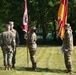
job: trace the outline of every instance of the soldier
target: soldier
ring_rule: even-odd
[[[64,25],[65,33],[63,41],[63,45],[62,49],[64,53],[64,57],[66,69],[66,73],[72,73],[73,68],[72,67],[71,52],[73,49],[73,39],[72,30],[70,26],[71,25],[67,23],[67,24]]]
[[[35,57],[37,45],[36,43],[37,37],[35,32],[36,28],[35,27],[31,27],[30,31],[27,36],[27,42],[29,50],[31,62],[32,62],[32,69],[35,70],[36,70],[36,61]]]
[[[12,32],[10,30],[10,25],[7,25],[6,27],[6,31],[1,33],[1,47],[3,54],[4,62],[5,70],[9,70],[13,68],[11,68],[12,64],[12,60],[13,54],[14,40],[14,36]]]
[[[20,43],[19,38],[18,32],[13,28],[14,26],[14,22],[10,21],[9,23],[10,25],[10,29],[14,34],[14,39],[15,41],[13,53],[12,64],[12,68],[15,68],[16,56],[16,48],[19,44]]]

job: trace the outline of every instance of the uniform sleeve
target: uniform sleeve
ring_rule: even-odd
[[[66,35],[66,39],[68,43],[70,40],[70,31],[67,31]]]
[[[27,33],[26,45],[28,46],[31,42],[30,33]]]
[[[0,45],[2,49],[3,41],[3,34],[1,34],[0,37]]]
[[[18,46],[20,42],[19,38],[19,35],[17,31],[16,32],[16,43]]]
[[[65,37],[63,41],[65,45],[69,46],[70,40],[70,31],[67,31],[65,35]]]
[[[35,33],[35,41],[37,41],[37,35]]]
[[[32,43],[36,43],[37,39],[37,37],[35,33],[32,37]]]
[[[15,46],[15,41],[13,36],[12,35],[12,40],[11,44],[14,49]]]

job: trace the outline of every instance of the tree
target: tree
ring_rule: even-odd
[[[54,32],[54,40],[56,40],[56,36],[58,28],[58,24],[57,26],[56,22],[58,15],[57,15],[60,3],[61,0],[27,0],[28,6],[29,23],[29,30],[31,26],[36,26],[38,28],[42,28],[43,32],[43,39],[45,43],[46,39],[47,33],[51,33]],[[0,3],[0,32],[4,31],[6,24],[11,20],[15,22],[15,29],[17,29],[18,33],[19,31],[21,41],[22,43],[24,42],[23,39],[22,23],[24,8],[23,10],[24,4],[24,0],[1,0]],[[76,24],[75,26],[76,21],[76,17],[75,13],[76,15],[76,9],[75,11],[76,5],[76,0],[69,0],[69,4],[68,17],[68,22],[70,23],[73,30],[74,38],[76,38]]]
[[[76,37],[76,24],[75,26],[76,20],[76,14],[75,16],[76,12],[76,9],[75,11],[76,7],[76,0],[70,0],[69,3],[69,8],[68,17],[68,21],[70,24],[73,31],[74,41],[76,41],[75,39]],[[75,45],[75,42],[74,43]]]

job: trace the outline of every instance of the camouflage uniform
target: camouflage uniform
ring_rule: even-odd
[[[69,26],[69,29],[65,31],[65,33],[63,41],[63,47],[64,55],[65,65],[68,72],[71,72],[73,70],[72,66],[71,53],[72,49],[73,51],[73,37],[71,28]],[[68,24],[67,23],[67,25],[68,25]]]
[[[16,58],[15,60],[16,56],[16,46],[19,45],[19,36],[16,30],[14,29],[12,30],[11,30],[14,34],[14,39],[15,41],[13,53],[12,63],[13,67],[14,65],[16,61],[15,62]]]
[[[10,31],[5,31],[7,32],[2,32],[1,37],[1,46],[3,54],[4,62],[5,70],[8,66],[8,68],[11,68],[12,64],[13,51],[14,43],[14,36],[12,32]]]
[[[13,53],[12,64],[12,68],[16,67],[14,65],[16,61],[16,48],[19,44],[20,43],[19,39],[19,35],[17,31],[14,29],[13,30],[14,24],[14,22],[12,21],[9,22],[10,26],[11,27],[12,27],[11,31],[12,31],[14,35],[14,39],[15,41]]]
[[[36,61],[35,57],[37,46],[36,42],[37,38],[36,33],[34,32],[30,33],[32,32],[29,32],[27,37],[28,47],[29,48],[30,58],[32,63],[32,67],[35,71],[36,67]]]

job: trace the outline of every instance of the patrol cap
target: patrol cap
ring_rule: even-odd
[[[71,24],[67,23],[63,26],[66,27],[70,27],[70,25]]]
[[[9,24],[14,25],[14,22],[12,21],[10,21]]]
[[[36,30],[36,27],[31,27],[32,30]]]

